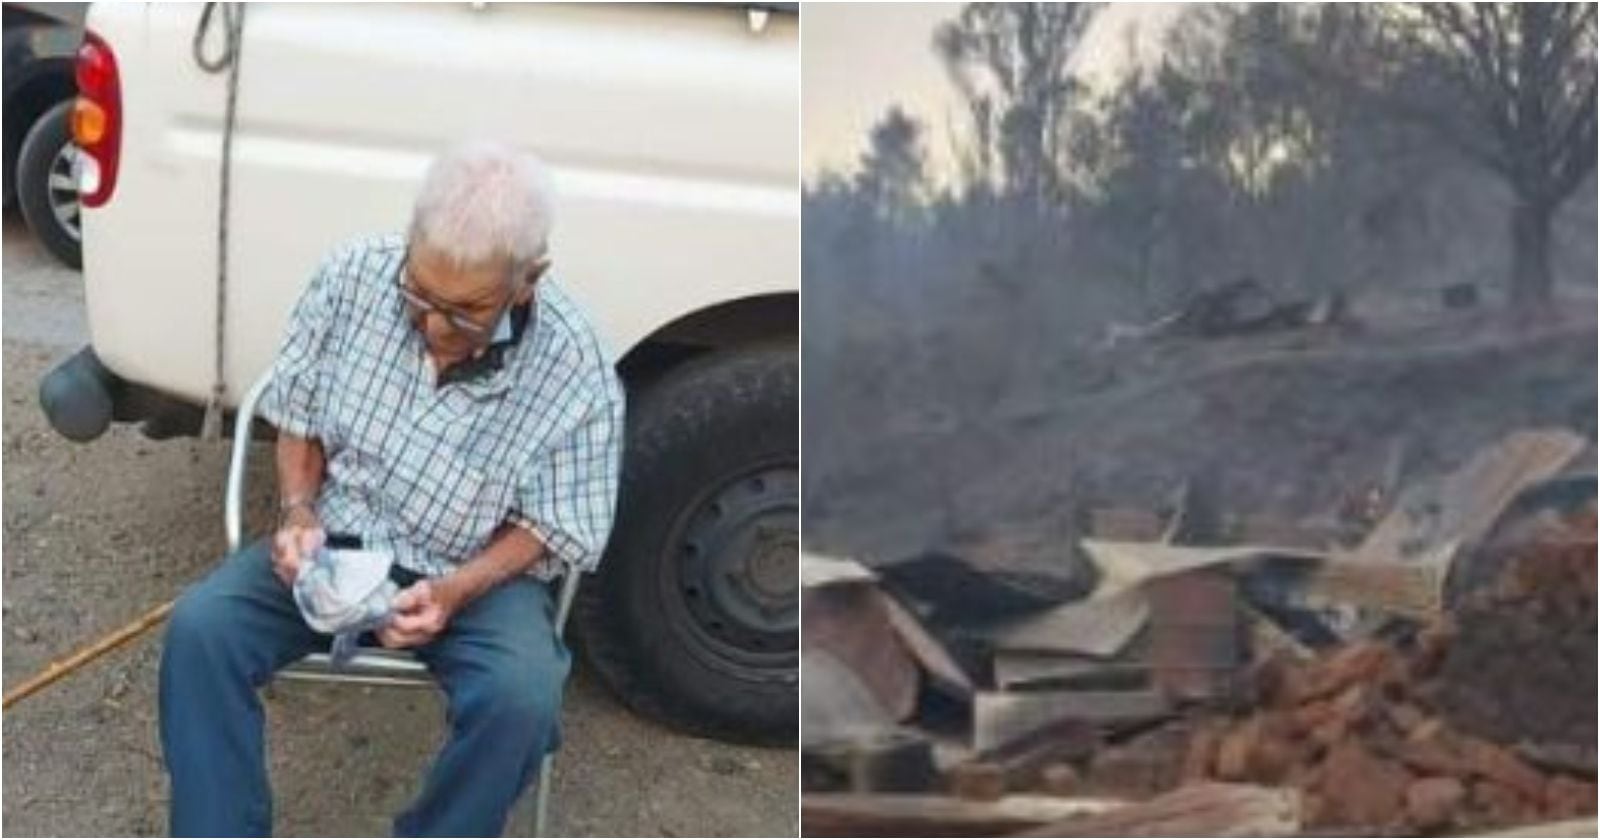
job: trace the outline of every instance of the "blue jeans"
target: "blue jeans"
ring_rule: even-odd
[[[262,540],[229,556],[217,570],[182,594],[169,620],[160,670],[160,730],[165,759],[172,784],[171,831],[174,836],[267,836],[272,828],[271,796],[265,760],[263,710],[256,691],[279,669],[329,644],[329,637],[312,631],[303,621],[287,587],[273,574],[267,543]],[[431,767],[419,796],[393,824],[398,836],[500,836],[511,807],[536,773],[542,756],[556,745],[559,705],[571,658],[553,629],[554,605],[547,586],[532,578],[519,578],[496,587],[464,608],[437,639],[414,650],[447,694],[449,739]]]

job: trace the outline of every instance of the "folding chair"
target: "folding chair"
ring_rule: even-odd
[[[428,687],[434,685],[424,664],[409,652],[379,648],[362,647],[342,668],[333,669],[328,653],[314,653],[280,671],[278,676],[286,679],[315,682],[337,682],[400,687]],[[252,425],[257,405],[270,380],[270,368],[248,390],[236,410],[225,500],[225,523],[229,553],[238,550],[241,544],[244,483]],[[542,759],[539,771],[532,784],[535,799],[532,836],[546,836],[550,781],[553,770],[553,754],[546,754]],[[576,594],[581,573],[569,567],[562,573],[554,625],[557,638],[561,638]]]

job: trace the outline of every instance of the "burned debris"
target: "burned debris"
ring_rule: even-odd
[[[1571,820],[1591,834],[1596,806],[1596,526],[1592,447],[1583,436],[1548,428],[1512,433],[1439,478],[1389,491],[1373,524],[1355,539],[1256,517],[1251,528],[1221,527],[1223,502],[1190,488],[1168,514],[1124,509],[1090,511],[1088,536],[1076,546],[1094,572],[1091,586],[1076,588],[976,567],[955,553],[929,553],[898,565],[806,558],[803,819],[808,836],[1092,836],[1466,833]]]

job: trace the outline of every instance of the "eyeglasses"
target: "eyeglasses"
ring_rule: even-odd
[[[409,250],[402,260],[396,273],[394,282],[400,294],[412,311],[422,315],[431,313],[441,316],[452,329],[478,341],[489,337],[506,309],[515,297],[515,278],[511,282],[511,288],[504,299],[494,309],[494,317],[489,319],[487,324],[456,309],[436,303],[413,288],[408,281]]]

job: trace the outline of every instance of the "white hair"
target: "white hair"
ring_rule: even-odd
[[[474,142],[452,148],[434,161],[428,169],[414,207],[410,233],[411,242],[454,261],[458,266],[480,266],[507,259],[519,267],[545,255],[553,214],[552,188],[544,166],[535,156],[492,142]]]

